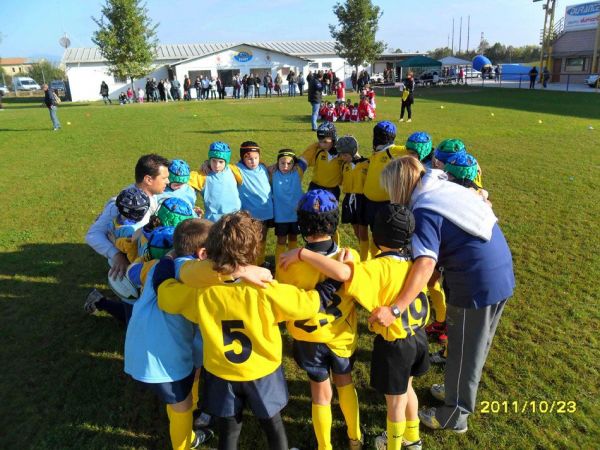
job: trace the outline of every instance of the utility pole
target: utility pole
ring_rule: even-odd
[[[454,36],[455,22],[453,17],[452,22],[452,43],[451,50],[453,56],[454,54]]]
[[[551,61],[552,46],[552,42],[554,38],[554,26],[555,0],[546,0],[546,4],[542,6],[545,11],[544,24],[541,37],[541,49],[539,73],[539,83],[542,83],[543,79],[543,68],[546,67],[550,70],[549,66]],[[542,0],[533,0],[534,3]]]
[[[461,53],[462,39],[462,15],[460,18],[459,39],[459,48],[458,52],[459,54]]]
[[[600,13],[597,19],[597,24],[595,42],[592,60],[591,73],[596,73],[600,72],[600,68],[598,62],[598,53],[600,49]]]
[[[468,17],[467,40],[466,47],[466,53],[470,52],[469,51],[469,47],[470,29],[470,14]]]

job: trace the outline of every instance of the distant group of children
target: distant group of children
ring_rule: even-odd
[[[307,374],[310,383],[312,424],[319,450],[331,450],[333,380],[346,424],[349,449],[363,449],[364,439],[360,424],[359,402],[352,375],[358,332],[356,304],[370,310],[393,303],[411,268],[410,241],[416,223],[408,206],[392,204],[380,181],[387,163],[396,158],[414,158],[426,167],[446,171],[449,179],[488,197],[481,184],[481,171],[475,158],[467,153],[463,141],[447,138],[433,150],[431,137],[425,132],[412,133],[403,145],[396,144],[396,126],[387,120],[374,125],[371,155],[361,156],[357,139],[349,135],[338,138],[334,123],[325,122],[317,129],[317,140],[299,156],[290,148],[280,149],[275,164],[266,165],[257,142],[245,141],[240,145],[238,162],[232,163],[232,148],[224,142],[210,143],[207,161],[196,171],[181,159],[167,161],[153,154],[145,157],[168,167],[168,184],[164,192],[151,195],[134,185],[123,190],[113,203],[117,211],[106,232],[114,244],[131,262],[123,279],[109,281],[121,300],[116,302],[93,290],[84,307],[90,314],[100,308],[128,323],[125,344],[125,372],[154,392],[166,406],[173,449],[196,448],[217,431],[219,449],[237,449],[245,406],[255,414],[271,449],[289,449],[281,412],[289,398],[282,366],[282,324],[293,340],[293,359]],[[439,272],[391,327],[369,325],[376,336],[371,357],[371,386],[385,397],[387,408],[386,432],[375,440],[376,449],[421,449],[417,398],[411,380],[429,370],[430,358],[425,330],[430,316],[429,299],[435,311],[435,321],[426,329],[436,335],[444,335],[445,305]],[[272,227],[277,239],[275,258],[275,282],[265,267],[266,236]],[[340,247],[339,225],[351,224],[358,241],[358,251]],[[151,176],[146,185],[155,187],[155,177],[166,176],[160,167],[146,174],[136,166],[136,181]],[[302,177],[309,166],[313,173],[307,192],[303,192]],[[203,198],[203,211],[195,205],[198,194]],[[443,362],[444,351],[430,356]],[[298,248],[298,234],[306,244]]]
[[[342,121],[345,122],[352,122],[371,121],[375,119],[376,115],[375,91],[367,84],[364,89],[360,92],[360,99],[359,103],[352,103],[352,99],[345,99],[345,83],[342,81],[338,81],[335,86],[336,99],[335,105],[331,102],[327,102],[323,103],[319,111],[319,115],[323,121],[330,122]]]

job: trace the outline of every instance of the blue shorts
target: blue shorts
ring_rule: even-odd
[[[337,355],[325,344],[321,343],[316,343],[293,340],[293,356],[298,366],[307,372],[308,376],[312,381],[321,382],[328,379],[330,372],[338,375],[351,373],[354,362],[354,355],[349,358],[344,358]]]
[[[268,419],[280,412],[286,405],[288,401],[288,390],[281,365],[277,370],[267,376],[251,381],[229,381],[212,374],[203,368],[202,372],[203,382],[203,411],[213,416],[220,417],[232,417],[241,414],[245,406],[249,407],[258,419]]]
[[[298,235],[300,231],[297,222],[275,222],[274,224],[275,232],[275,236],[279,236]]]
[[[375,218],[378,212],[385,206],[391,202],[385,201],[378,202],[370,200],[365,196],[364,202],[363,213],[363,224],[369,226],[372,233],[373,229],[373,226]]]
[[[191,373],[185,378],[181,380],[171,382],[155,383],[150,383],[138,381],[140,383],[156,394],[160,400],[167,404],[175,404],[185,400],[190,393],[193,385],[195,369],[193,369]]]

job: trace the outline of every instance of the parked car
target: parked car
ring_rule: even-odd
[[[9,89],[3,84],[0,84],[0,91],[2,95],[7,95],[9,93]]]
[[[22,90],[26,91],[31,90],[40,90],[41,88],[39,84],[36,81],[29,77],[13,77],[13,87],[17,90]]]
[[[472,68],[466,68],[465,70],[464,68],[465,74],[465,78],[480,78],[481,76],[481,72],[476,70]]]
[[[51,80],[50,86],[49,86],[52,91],[57,90],[60,92],[64,93],[66,89],[66,87],[64,81],[60,80],[53,80],[52,82]]]
[[[595,74],[597,75],[591,75],[583,82],[586,84],[590,87],[595,88],[600,88],[600,75]]]

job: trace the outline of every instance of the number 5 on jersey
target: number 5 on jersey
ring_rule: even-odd
[[[241,331],[245,329],[244,324],[242,320],[222,320],[223,343],[224,347],[232,346],[236,340],[241,348],[241,352],[237,352],[233,349],[225,351],[224,354],[227,360],[235,364],[240,364],[248,360],[252,351],[252,343],[248,336]]]

